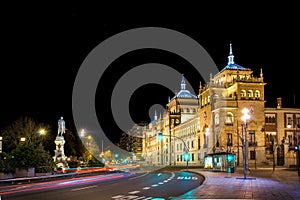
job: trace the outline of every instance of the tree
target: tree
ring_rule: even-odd
[[[30,117],[24,116],[26,117],[21,117],[15,121],[12,125],[8,126],[5,130],[1,131],[3,132],[2,138],[3,136],[3,151],[7,153],[9,153],[14,149],[17,147],[18,143],[20,143],[20,139],[23,137],[25,138],[27,142],[32,142],[36,145],[40,143],[41,143],[43,138],[40,136],[39,132],[41,129],[50,130],[50,126],[42,123],[39,123],[35,121]]]
[[[50,126],[45,124],[36,122],[32,118],[28,117],[21,117],[3,131],[3,153],[2,157],[5,157],[5,161],[2,161],[1,165],[9,171],[13,172],[15,168],[23,169],[27,169],[33,167],[36,169],[36,172],[51,172],[53,168],[53,160],[50,153],[44,149],[43,145],[48,143],[46,135],[40,135],[40,129],[50,130]],[[21,137],[25,137],[25,141],[20,141]],[[53,144],[55,142],[51,141]]]

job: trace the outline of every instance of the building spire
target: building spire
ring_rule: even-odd
[[[157,121],[157,111],[155,109],[154,120]]]
[[[262,68],[260,68],[260,77],[263,82],[263,75]]]
[[[186,85],[184,75],[182,74],[181,86],[181,90],[186,90]]]
[[[234,64],[234,56],[232,52],[232,44],[230,41],[230,50],[228,58],[228,64]]]

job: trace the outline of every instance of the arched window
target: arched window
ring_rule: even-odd
[[[193,109],[193,113],[196,113],[196,109],[194,107]]]
[[[183,107],[182,109],[181,107],[180,110],[183,114],[184,110]]]
[[[267,115],[265,118],[265,123],[269,123],[269,117]]]
[[[257,98],[260,98],[260,91],[258,90],[256,90],[254,95],[256,99]]]
[[[251,98],[253,97],[253,91],[252,90],[248,90],[248,97]]]
[[[189,113],[190,111],[189,107],[188,109],[187,107],[186,112]]]
[[[241,90],[241,96],[242,98],[246,97],[246,91],[245,90]]]
[[[229,112],[227,112],[226,115],[225,121],[226,125],[233,125],[234,119],[233,113]]]
[[[204,102],[205,106],[207,103],[207,98],[205,97]]]
[[[215,125],[219,125],[219,114],[217,112],[215,115]]]

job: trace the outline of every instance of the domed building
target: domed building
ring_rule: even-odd
[[[186,164],[185,155],[188,154],[190,165],[204,165],[205,158],[212,155],[210,166],[215,170],[226,171],[226,157],[220,155],[233,155],[234,161],[234,166],[244,166],[246,157],[248,167],[255,167],[258,165],[270,165],[293,166],[297,161],[295,148],[300,142],[300,108],[283,108],[281,98],[278,98],[278,104],[277,108],[265,108],[265,84],[262,69],[260,69],[258,77],[254,76],[254,72],[250,69],[237,64],[234,60],[232,44],[229,45],[229,53],[227,65],[215,75],[210,75],[209,82],[202,84],[200,81],[199,93],[197,96],[187,90],[184,76],[181,77],[180,91],[167,103],[165,112],[163,116],[151,123],[144,129],[143,148],[143,155],[145,159],[149,161],[149,155],[151,155],[151,165],[182,165]],[[159,133],[163,136],[162,139],[158,139]],[[151,146],[149,142],[151,137]]]

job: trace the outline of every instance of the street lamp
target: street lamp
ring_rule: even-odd
[[[183,139],[176,136],[171,136],[177,139],[179,139],[183,142],[185,150],[184,159],[186,162],[186,167],[188,170],[188,161],[190,160],[190,156],[188,152],[189,152],[189,150],[184,140]],[[170,136],[168,135],[163,135],[162,133],[158,133],[158,139],[160,142],[161,140],[162,142],[163,136]]]
[[[242,138],[243,154],[244,158],[244,179],[246,179],[246,175],[248,167],[248,145],[247,132],[248,120],[250,119],[249,110],[250,109],[244,108],[242,111],[243,115],[241,119],[242,119],[243,123],[242,124],[242,133],[243,131]]]
[[[300,157],[299,142],[299,135],[297,129],[299,124],[298,124],[296,120],[298,119],[294,118],[293,122],[294,128],[294,136],[296,140],[297,141],[293,141],[294,145],[294,149],[296,153],[296,165],[298,173],[298,176],[300,176]],[[287,126],[287,128],[291,128],[293,126],[289,123]]]
[[[271,134],[272,138],[272,146],[273,150],[272,148],[273,152],[273,173],[275,170],[275,152],[278,146],[277,141],[275,137],[275,134],[274,136],[272,135]]]
[[[2,141],[3,137],[1,135],[0,137],[0,153],[2,153]]]

